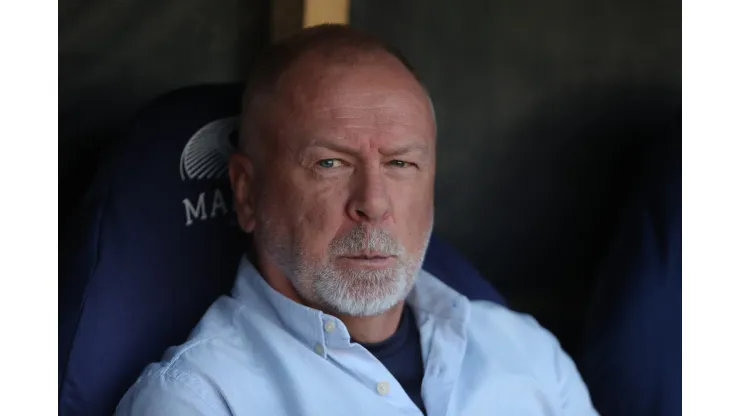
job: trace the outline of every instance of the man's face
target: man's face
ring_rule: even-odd
[[[391,57],[360,65],[324,65],[308,62],[293,68],[284,77],[263,130],[271,134],[261,138],[261,159],[254,162],[256,177],[253,192],[254,237],[257,248],[290,282],[304,300],[342,314],[368,316],[382,313],[406,297],[420,268],[429,238],[433,220],[433,194],[435,163],[435,127],[431,105],[426,94],[411,74]]]

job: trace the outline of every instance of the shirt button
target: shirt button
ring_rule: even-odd
[[[376,387],[377,393],[383,396],[387,395],[389,393],[390,387],[389,383],[384,381],[380,381],[382,382],[377,383]]]
[[[318,355],[323,356],[325,351],[323,345],[319,344],[316,344],[314,348],[314,350]]]
[[[324,328],[326,332],[331,332],[335,330],[336,328],[336,323],[335,325],[334,321],[328,321],[324,323]]]

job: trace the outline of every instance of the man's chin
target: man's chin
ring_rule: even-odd
[[[333,302],[332,309],[341,314],[344,315],[359,317],[368,317],[381,315],[389,310],[403,299],[399,299],[396,297],[389,297],[391,298],[355,299],[349,300],[348,298],[341,302]]]
[[[356,272],[344,275],[342,284],[325,282],[317,287],[316,294],[322,299],[322,303],[341,314],[353,316],[372,316],[382,314],[403,299],[408,291],[404,284],[396,280],[399,276],[392,271],[386,273]]]

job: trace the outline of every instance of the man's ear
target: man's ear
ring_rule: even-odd
[[[254,230],[256,222],[254,200],[254,166],[252,160],[247,156],[238,152],[229,157],[229,174],[233,193],[234,205],[238,220],[241,227],[246,233],[250,233]]]

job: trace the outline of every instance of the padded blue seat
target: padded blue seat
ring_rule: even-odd
[[[226,158],[234,147],[241,90],[240,85],[192,86],[157,99],[136,117],[128,135],[110,149],[82,206],[68,228],[74,231],[62,245],[60,269],[59,378],[59,415],[110,415],[121,397],[148,363],[159,360],[166,348],[183,342],[205,311],[217,297],[231,291],[239,259],[249,243],[246,236],[238,227],[232,209],[231,194],[225,166]],[[486,299],[503,304],[502,296],[457,252],[433,234],[424,268],[472,299]]]
[[[588,387],[597,410],[604,416],[672,416],[681,414],[681,353],[682,343],[681,328],[682,238],[681,215],[681,156],[680,143],[658,140],[644,151],[638,164],[640,181],[626,204],[588,311],[581,350],[576,362]]]

